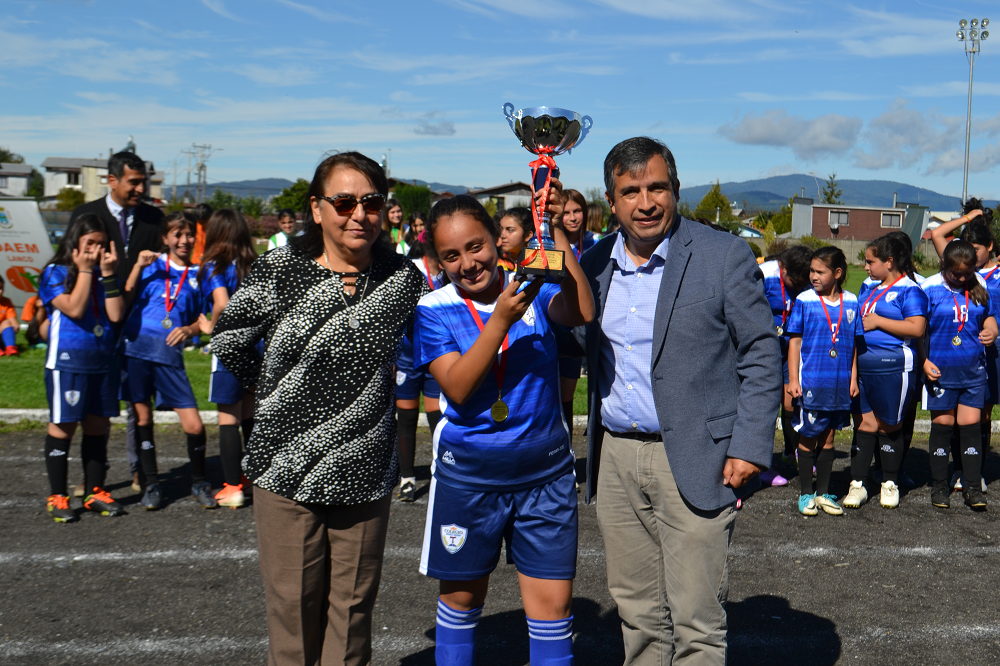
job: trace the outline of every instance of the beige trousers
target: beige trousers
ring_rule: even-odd
[[[368,665],[371,660],[371,633],[372,613],[379,584],[392,494],[374,502],[350,506],[305,505],[254,486],[254,503],[261,571],[265,587],[269,643],[268,662],[270,666]]]
[[[606,546],[608,586],[621,618],[627,666],[670,666],[720,665],[726,663],[727,618],[725,608],[728,591],[727,557],[735,518],[733,506],[710,512],[701,511],[686,503],[677,489],[662,442],[645,442],[604,435],[601,455],[597,499],[597,514]]]

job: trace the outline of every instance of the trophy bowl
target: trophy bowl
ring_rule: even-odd
[[[559,155],[570,151],[585,138],[593,123],[589,116],[583,116],[571,110],[546,106],[525,108],[514,111],[514,105],[508,102],[503,105],[503,111],[513,132],[528,151],[537,154]]]

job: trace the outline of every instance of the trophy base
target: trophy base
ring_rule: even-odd
[[[543,249],[537,251],[533,259],[529,264],[523,265],[526,258],[536,251],[530,248],[522,251],[518,257],[517,275],[523,275],[533,279],[543,278],[544,282],[559,284],[567,275],[565,264],[564,251]],[[543,266],[543,252],[548,260],[548,269]]]

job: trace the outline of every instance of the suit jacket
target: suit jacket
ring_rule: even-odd
[[[669,246],[658,295],[652,340],[651,385],[663,443],[677,485],[685,500],[700,510],[717,510],[759,486],[757,477],[739,491],[723,485],[723,470],[728,456],[770,467],[782,383],[780,350],[773,319],[764,291],[762,274],[746,241],[678,216]],[[586,328],[589,416],[586,502],[596,494],[603,434],[600,393],[602,320],[615,263],[610,257],[618,234],[606,237],[584,255],[581,264],[593,290],[598,315]]]
[[[118,220],[107,207],[106,197],[97,200],[86,203],[76,208],[71,217],[71,222],[81,215],[87,213],[95,213],[103,219],[108,228],[109,239],[114,243],[119,256],[118,277],[123,288],[140,252],[144,250],[157,251],[162,250],[162,222],[165,216],[160,209],[142,202],[133,210],[133,224],[130,235],[130,241],[127,253],[122,252],[124,245]]]

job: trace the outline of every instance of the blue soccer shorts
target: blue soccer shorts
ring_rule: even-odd
[[[82,422],[88,414],[103,417],[118,417],[121,411],[118,398],[119,386],[119,374],[117,369],[97,374],[76,373],[64,371],[45,369],[45,382],[50,414],[50,422],[55,424]]]
[[[818,437],[827,430],[841,430],[850,426],[851,417],[850,410],[821,411],[804,409],[801,404],[797,404],[792,422],[793,429],[801,436],[813,439]]]
[[[516,566],[519,573],[536,578],[568,581],[575,577],[578,539],[578,511],[575,473],[571,471],[544,485],[511,492],[489,492],[454,488],[432,477],[420,568],[422,574],[442,580],[476,580],[490,574],[499,562],[502,544],[506,542],[508,557]]]
[[[245,395],[245,391],[237,379],[219,362],[217,357],[213,354],[212,359],[209,389],[209,401],[221,405],[229,405],[240,403]]]
[[[432,398],[439,398],[441,393],[440,386],[428,371],[414,371],[413,366],[413,355],[412,344],[409,339],[404,336],[400,345],[400,350],[396,364],[396,390],[395,394],[397,400],[416,400],[422,392],[425,397]]]
[[[947,411],[955,408],[959,405],[981,409],[985,404],[987,393],[987,387],[985,383],[970,387],[956,388],[941,387],[937,382],[927,382],[923,392],[923,408],[932,411]]]
[[[561,378],[574,379],[578,380],[581,375],[583,362],[583,358],[558,358],[559,375]]]
[[[172,366],[134,357],[126,356],[124,360],[124,372],[122,378],[122,399],[132,402],[148,402],[156,395],[157,408],[170,408],[174,409],[197,408],[197,403],[190,382],[183,367]]]
[[[858,381],[860,392],[857,402],[858,413],[864,414],[871,412],[882,422],[887,425],[894,425],[902,422],[916,395],[919,386],[916,373],[911,371],[891,374],[859,374]]]

